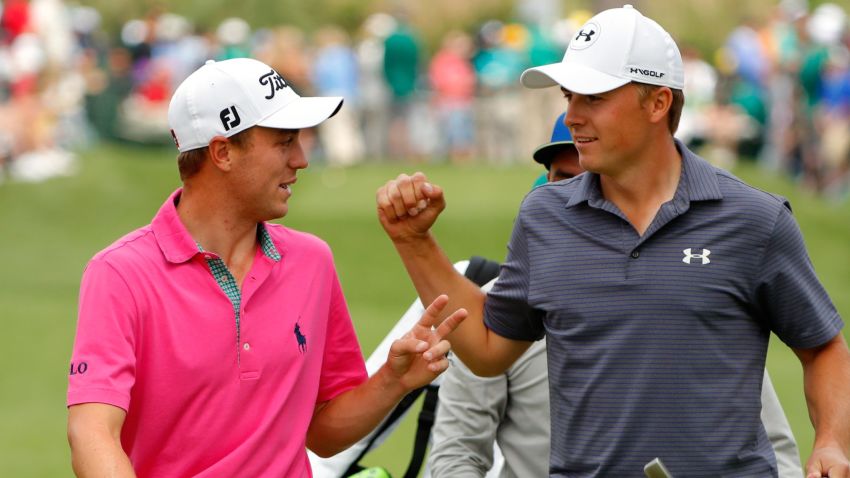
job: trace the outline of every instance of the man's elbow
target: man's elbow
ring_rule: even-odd
[[[502,367],[501,364],[494,364],[480,363],[472,365],[467,364],[468,368],[477,376],[484,378],[495,377],[504,374],[508,367]]]
[[[308,439],[307,444],[307,448],[313,452],[313,453],[322,458],[329,458],[347,449],[351,445],[341,446],[336,444],[328,443],[324,440],[312,440]]]

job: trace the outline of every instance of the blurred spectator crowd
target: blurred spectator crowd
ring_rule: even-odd
[[[62,0],[0,0],[0,177],[30,180],[73,172],[74,152],[100,140],[155,144],[171,142],[165,113],[173,89],[205,60],[251,56],[272,65],[302,95],[344,95],[346,105],[334,119],[304,136],[314,162],[345,167],[365,160],[462,163],[476,161],[497,165],[527,160],[534,148],[548,136],[552,121],[566,106],[558,89],[532,91],[520,88],[518,79],[524,68],[560,60],[570,38],[592,12],[576,11],[546,27],[490,20],[469,31],[449,30],[431,53],[404,15],[372,14],[355,33],[330,25],[309,33],[288,25],[255,30],[241,18],[228,18],[212,30],[198,29],[188,18],[153,8],[145,18],[127,21],[114,41],[104,34],[99,13],[90,7],[66,5]],[[685,110],[677,136],[720,166],[729,167],[740,157],[786,172],[814,191],[846,198],[850,181],[850,36],[846,10],[827,2],[810,11],[804,1],[780,1],[769,18],[742,21],[709,58],[680,41],[686,69]]]

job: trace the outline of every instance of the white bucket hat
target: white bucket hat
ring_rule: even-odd
[[[210,60],[180,84],[172,97],[168,112],[168,120],[172,135],[179,151],[183,152],[207,146],[214,136],[229,137],[254,126],[284,129],[301,129],[315,126],[333,115],[342,107],[343,97],[300,97],[280,75],[268,65],[254,59],[238,58],[218,62]]]
[[[521,83],[528,88],[541,88],[559,85],[577,94],[596,94],[612,90],[633,81],[679,89],[684,87],[683,63],[679,49],[671,37],[658,23],[644,16],[630,5],[624,7],[606,10],[589,19],[574,35],[561,62],[528,69],[521,75]]]

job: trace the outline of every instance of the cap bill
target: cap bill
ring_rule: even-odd
[[[258,122],[257,126],[281,129],[300,129],[314,127],[337,113],[342,106],[343,102],[343,97],[298,97],[271,115]]]
[[[630,82],[628,78],[620,78],[577,63],[565,62],[560,62],[537,67],[526,70],[521,77],[521,83],[528,88],[544,88],[559,85],[574,93],[583,94],[596,94],[613,90]]]
[[[541,146],[536,150],[534,152],[532,156],[535,161],[548,167],[548,165],[551,161],[554,154],[561,148],[565,146],[570,146],[575,147],[574,142],[572,141],[559,141],[545,144]]]

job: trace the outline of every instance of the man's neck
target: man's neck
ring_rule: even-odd
[[[246,220],[227,202],[214,193],[190,188],[184,188],[177,206],[178,216],[194,240],[206,251],[213,252],[221,258],[240,284],[242,276],[249,270],[257,247],[257,222]]]
[[[682,168],[682,159],[671,137],[669,141],[659,142],[660,147],[647,150],[642,156],[631,161],[628,167],[614,175],[600,175],[600,183],[603,196],[617,206],[626,216],[639,235],[643,235],[655,217],[662,204],[671,200],[674,196],[680,180]]]

